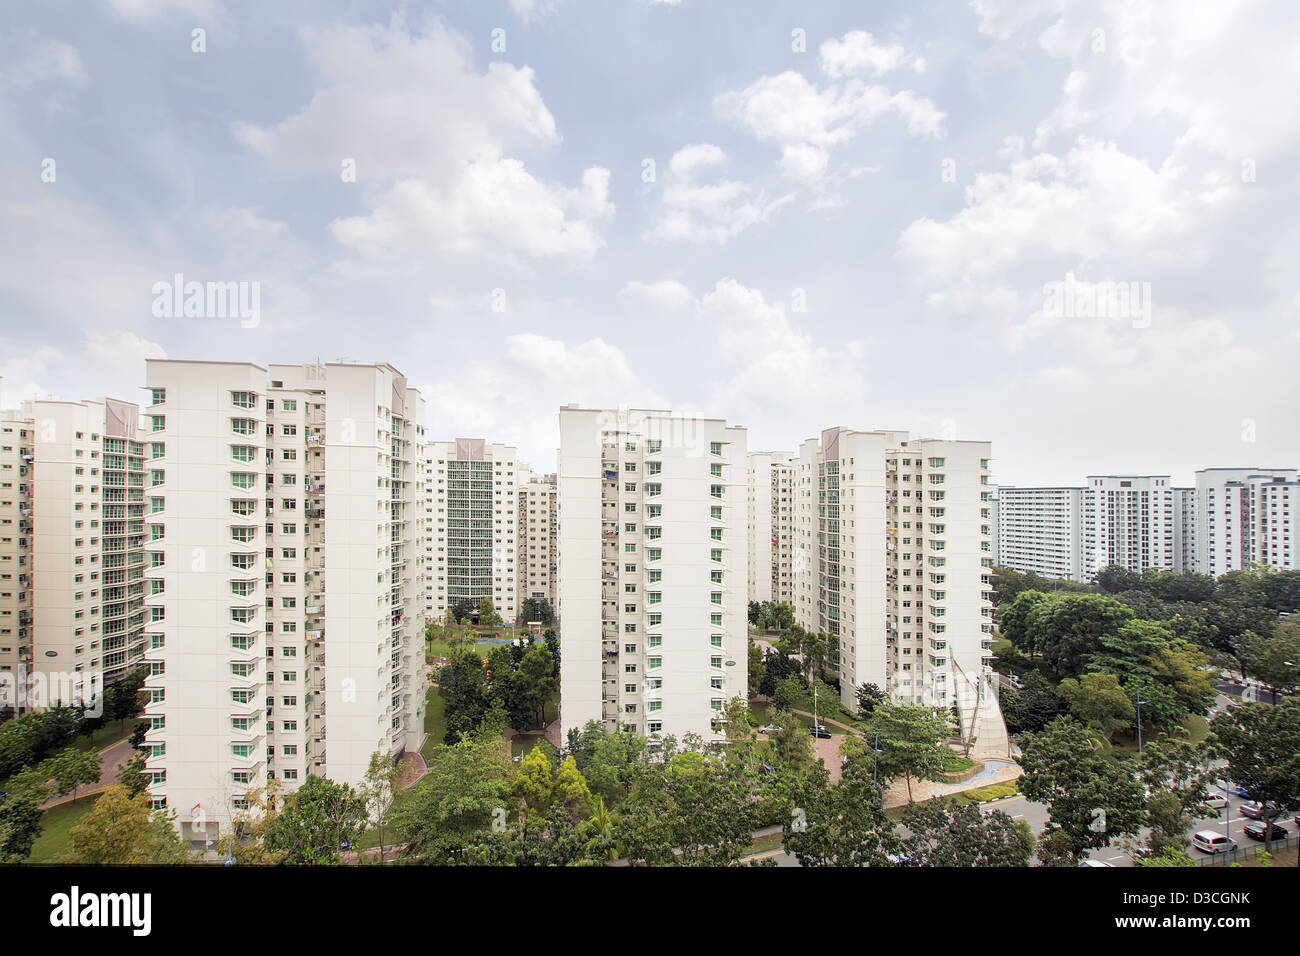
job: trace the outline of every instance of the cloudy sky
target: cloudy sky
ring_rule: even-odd
[[[831,425],[993,441],[995,479],[1006,484],[1079,483],[1087,472],[1171,473],[1185,483],[1199,466],[1300,466],[1300,272],[1300,7],[1291,0],[975,0],[968,2],[713,0],[436,0],[427,3],[218,0],[9,0],[0,32],[0,362],[6,408],[32,396],[140,398],[146,356],[275,362],[390,361],[425,391],[431,438],[480,437],[513,444],[540,469],[553,468],[558,405],[659,407],[718,416],[750,427],[750,449],[791,449]],[[258,283],[257,324],[234,317],[156,315],[154,286],[179,274],[191,281]]]

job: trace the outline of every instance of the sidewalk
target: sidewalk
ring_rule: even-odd
[[[134,752],[127,737],[97,752],[103,760],[100,780],[97,783],[78,788],[75,797],[78,801],[88,795],[98,793],[117,783],[117,777],[121,768],[130,758]],[[68,802],[72,802],[74,798],[73,793],[62,796],[55,796],[41,805],[40,809],[45,810]]]

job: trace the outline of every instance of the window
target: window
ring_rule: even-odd
[[[256,408],[256,396],[254,393],[245,391],[235,391],[231,393],[232,395],[232,404],[237,407],[248,409]]]
[[[662,570],[658,569],[648,569],[648,583],[659,583],[662,578]]]
[[[711,549],[710,554],[711,560],[715,562],[722,562],[723,558],[721,549]]]
[[[661,559],[662,553],[662,548],[652,547],[647,549],[646,556],[648,561],[657,561]]]
[[[712,540],[717,541],[723,540],[723,529],[719,528],[710,528],[710,536]]]
[[[722,453],[722,442],[710,442],[710,454],[720,456]]]

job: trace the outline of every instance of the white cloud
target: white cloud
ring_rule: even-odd
[[[608,169],[586,168],[577,187],[545,182],[530,173],[523,160],[507,155],[511,147],[559,144],[555,121],[535,86],[533,70],[496,62],[479,72],[468,40],[435,22],[421,33],[398,16],[387,26],[305,29],[302,36],[322,82],[305,110],[269,128],[237,123],[234,133],[249,146],[292,167],[325,170],[338,174],[345,159],[355,161],[356,178],[368,205],[367,213],[335,220],[329,227],[337,240],[370,262],[389,256],[401,264],[426,260],[429,255],[469,254],[523,267],[528,259],[588,258],[605,243],[600,225],[613,215]]]
[[[651,283],[644,283],[638,280],[631,280],[621,290],[620,295],[629,298],[642,300],[656,307],[667,309],[678,309],[690,303],[693,299],[691,292],[681,283],[675,280],[663,280]]]
[[[117,14],[123,18],[137,23],[152,23],[175,16],[184,15],[194,19],[212,21],[220,15],[223,8],[217,0],[108,0],[108,6]]]
[[[714,399],[718,406],[728,408],[728,417],[736,421],[756,412],[790,422],[803,421],[798,428],[821,427],[807,422],[818,422],[827,396],[861,395],[865,387],[860,364],[854,360],[854,347],[838,352],[814,344],[810,334],[795,327],[782,302],[768,302],[761,291],[747,287],[732,278],[723,278],[699,301],[698,314],[707,327],[718,329],[720,355],[730,368],[730,376],[716,386]]]
[[[909,135],[931,138],[943,136],[945,114],[928,99],[905,89],[894,93],[883,85],[867,83],[851,75],[869,70],[880,74],[908,62],[921,62],[906,55],[900,47],[879,47],[868,34],[856,31],[822,45],[822,70],[835,81],[820,89],[796,70],[762,77],[744,89],[723,94],[714,101],[719,115],[741,126],[760,141],[771,142],[781,148],[781,169],[789,178],[815,183],[827,176],[831,151],[850,142],[859,132],[890,112],[904,119]]]
[[[925,61],[917,55],[908,54],[900,44],[881,45],[868,32],[857,30],[847,33],[840,39],[831,39],[822,43],[819,50],[822,71],[829,77],[836,79],[869,71],[879,76],[906,65],[918,74],[925,71]]]
[[[726,163],[726,157],[722,150],[712,144],[697,144],[683,147],[671,159],[665,174],[662,200],[656,221],[645,237],[653,241],[723,244],[750,227],[768,220],[775,211],[794,197],[788,195],[768,203],[760,189],[739,181],[724,179],[706,183],[700,181],[700,173]]]

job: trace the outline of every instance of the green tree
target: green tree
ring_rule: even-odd
[[[936,799],[907,805],[901,820],[911,835],[904,841],[903,853],[915,866],[970,867],[1027,867],[1033,855],[1036,841],[1027,821],[1017,821],[1003,811],[994,810],[986,814],[973,804]]]
[[[751,726],[749,718],[749,705],[746,699],[738,695],[728,700],[724,708],[725,732],[728,740],[733,741],[748,739],[751,734]]]
[[[16,779],[7,782],[8,796],[0,801],[0,864],[22,863],[29,858],[33,844],[42,831],[42,813],[40,806],[48,798],[48,792],[42,784],[29,776],[28,785],[19,785]]]
[[[1273,704],[1277,704],[1278,692],[1295,693],[1300,687],[1300,621],[1288,620],[1275,626],[1271,634],[1261,635],[1249,630],[1238,637],[1235,643],[1236,654],[1246,674],[1257,679],[1271,691]]]
[[[747,667],[748,687],[751,693],[758,693],[763,681],[765,665],[763,650],[751,639],[747,639]]]
[[[1079,679],[1069,678],[1061,682],[1058,692],[1069,706],[1071,713],[1086,725],[1097,730],[1107,739],[1117,730],[1130,724],[1134,717],[1134,707],[1115,675],[1106,673],[1083,674]]]
[[[323,865],[340,863],[340,851],[345,844],[349,845],[365,829],[367,816],[364,800],[350,786],[310,774],[298,790],[286,797],[283,808],[263,838],[268,850],[283,853],[283,863]]]
[[[135,752],[121,767],[116,778],[117,783],[125,787],[131,796],[135,796],[146,791],[150,781],[150,776],[146,772],[146,755],[141,752]]]
[[[391,755],[382,751],[375,751],[370,758],[367,771],[358,788],[357,795],[365,812],[367,826],[376,830],[379,836],[380,862],[384,862],[386,850],[386,836],[390,812],[397,794],[400,765]]]
[[[520,823],[524,826],[540,825],[552,803],[552,795],[554,780],[554,767],[547,751],[538,744],[522,758],[515,780],[515,794],[520,807]]]
[[[870,766],[851,762],[845,769],[840,783],[832,787],[824,773],[810,776],[801,787],[796,797],[797,804],[783,826],[783,842],[787,851],[795,855],[801,866],[889,866],[902,850],[902,841],[883,809],[880,790],[872,785]]]
[[[1018,593],[1010,603],[998,608],[998,628],[1000,635],[1008,640],[1017,649],[1032,659],[1037,649],[1036,645],[1037,633],[1031,625],[1039,613],[1053,602],[1053,597],[1041,591],[1027,590]]]
[[[878,756],[879,775],[888,781],[901,777],[906,781],[909,804],[912,800],[912,780],[938,780],[951,753],[945,742],[951,731],[951,714],[946,709],[887,702],[878,705],[867,722],[866,737],[874,741],[877,734],[883,753]]]
[[[1034,643],[1045,662],[1060,679],[1079,676],[1092,653],[1097,650],[1103,635],[1115,634],[1134,617],[1132,610],[1115,600],[1098,595],[1068,594],[1059,597],[1033,614],[1031,625]]]
[[[770,737],[771,755],[774,762],[797,775],[806,774],[818,763],[808,729],[794,714],[778,709],[769,713],[769,721],[778,728]]]
[[[1211,720],[1212,746],[1219,758],[1227,760],[1231,779],[1248,792],[1253,800],[1275,803],[1281,810],[1300,810],[1300,699],[1286,698],[1277,706],[1258,703],[1244,703],[1232,712],[1220,712]],[[1272,853],[1272,832],[1270,828],[1266,830],[1265,851]]]
[[[504,624],[500,615],[497,611],[491,598],[485,596],[480,601],[478,605],[479,624],[488,627],[500,627]]]
[[[103,791],[82,819],[70,829],[69,836],[72,846],[72,862],[87,865],[144,865],[177,864],[189,861],[191,854],[181,839],[172,819],[162,811],[152,811],[147,792],[131,797],[125,787],[114,785]]]
[[[1120,565],[1111,565],[1097,572],[1095,582],[1100,592],[1104,594],[1115,594],[1125,591],[1142,588],[1143,580],[1141,575]]]
[[[874,683],[865,683],[856,690],[856,697],[859,709],[859,719],[865,721],[869,719],[877,705],[887,700],[887,695]]]
[[[1060,848],[1068,837],[1069,854],[1076,862],[1086,849],[1103,847],[1116,837],[1135,834],[1145,821],[1143,790],[1136,777],[1137,763],[1134,757],[1125,753],[1108,754],[1097,751],[1081,723],[1062,716],[1053,721],[1041,732],[1022,736],[1020,763],[1025,772],[1021,779],[1021,792],[1032,801],[1047,804],[1049,811],[1048,833],[1060,830],[1065,838],[1057,838],[1048,850]]]
[[[67,748],[42,762],[37,770],[47,778],[54,781],[56,791],[60,797],[72,792],[75,801],[78,787],[96,783],[100,780],[102,769],[102,758],[95,752]]]
[[[545,721],[545,707],[556,689],[557,683],[554,659],[551,652],[543,645],[533,644],[525,654],[519,668],[519,673],[524,685],[523,693],[531,708],[535,726],[541,726]]]
[[[444,699],[446,729],[443,742],[450,744],[460,739],[462,735],[474,733],[490,705],[490,697],[486,684],[485,668],[481,658],[469,648],[457,647],[451,651],[448,663],[438,671],[437,680],[440,696]]]
[[[589,816],[594,806],[594,798],[584,777],[577,767],[575,759],[570,755],[562,760],[556,774],[551,797],[552,803],[563,808],[572,822],[576,823]]]
[[[397,842],[405,842],[404,857],[430,864],[463,863],[466,848],[492,827],[495,811],[500,809],[503,820],[511,801],[514,771],[507,741],[466,738],[453,745],[435,748],[426,757],[430,773],[400,796],[391,817]]]
[[[1185,851],[1189,845],[1186,835],[1190,819],[1183,809],[1177,796],[1171,793],[1154,792],[1146,801],[1147,824],[1150,829],[1147,839],[1147,847],[1154,853],[1163,854],[1170,850]]]

